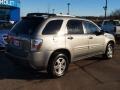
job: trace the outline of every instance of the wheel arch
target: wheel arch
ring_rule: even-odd
[[[107,44],[111,43],[112,45],[113,43],[113,48],[115,46],[115,42],[112,40],[110,40]]]
[[[108,52],[108,45],[110,45],[111,43],[113,50],[113,54],[114,52],[115,42],[112,40],[108,41],[108,42],[106,46],[105,53],[104,52],[103,56],[105,59],[110,59],[114,56],[112,54],[112,57],[107,54]]]
[[[49,64],[51,60],[51,58],[53,58],[55,54],[55,53],[59,52],[65,54],[68,58],[68,62],[71,63],[71,54],[69,50],[65,49],[58,49],[54,51],[53,51],[51,55],[50,56],[48,63]]]

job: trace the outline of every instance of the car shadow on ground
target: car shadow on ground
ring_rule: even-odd
[[[43,71],[44,72],[38,72],[26,67],[22,67],[21,65],[17,64],[15,64],[10,60],[6,57],[5,57],[4,53],[1,54],[0,52],[0,79],[13,79],[28,80],[36,80],[49,79],[53,79],[48,73]],[[97,63],[102,60],[101,59],[100,57],[93,57],[91,58],[90,58],[83,60],[73,63],[75,65],[81,67],[83,64],[83,66],[87,66],[92,64]]]
[[[8,70],[0,71],[0,79],[14,79],[27,80],[33,80],[46,79],[51,79],[50,75],[49,77],[47,73],[43,72],[34,72],[29,70],[28,72],[28,70],[24,68],[25,69],[18,68],[20,69],[17,68],[15,69],[20,71],[16,71],[12,72],[14,71],[9,71],[9,68]]]
[[[53,79],[48,73],[44,72],[39,72],[29,69],[31,68],[22,67],[21,65],[15,64],[11,61],[13,60],[8,59],[5,55],[4,52],[0,52],[0,77],[1,81],[3,79],[13,79],[28,80],[36,80],[49,79]],[[97,57],[94,57],[82,60],[72,63],[73,64],[77,67],[79,68],[77,69],[84,69],[84,67],[97,63],[99,63],[103,61],[105,61],[105,59],[100,56],[95,56]],[[119,45],[118,43],[120,43],[120,42],[117,41],[117,46],[116,50],[117,48],[118,50],[118,47],[120,44]],[[68,74],[70,72],[69,70]]]
[[[31,80],[46,79],[51,79],[51,78],[47,73],[43,71],[44,72],[38,72],[31,69],[27,67],[24,67],[18,64],[13,63],[12,60],[10,60],[5,56],[3,52],[0,52],[0,79],[19,79],[23,80],[21,79],[26,80]]]
[[[2,70],[0,68],[0,79],[14,79],[27,80],[38,80],[41,79],[39,80],[44,79],[53,79],[45,72],[39,72],[33,71],[29,69],[25,68],[20,68],[22,67],[16,66],[18,67],[13,69],[15,70],[8,70],[10,69]]]

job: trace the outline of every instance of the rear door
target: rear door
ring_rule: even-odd
[[[105,38],[103,34],[99,35],[96,35],[96,32],[100,32],[100,29],[93,23],[89,21],[84,21],[84,26],[86,30],[86,34],[88,35],[89,45],[89,54],[95,54],[99,52],[103,52],[104,48]]]
[[[82,56],[84,56],[88,54],[88,36],[84,34],[84,29],[83,28],[82,21],[80,20],[69,20],[67,23],[67,28],[66,43],[66,47],[70,49],[68,50],[70,50],[73,57],[72,57],[74,61],[77,60]]]

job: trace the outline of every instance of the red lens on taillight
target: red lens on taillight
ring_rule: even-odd
[[[13,41],[14,40],[13,36],[8,35],[7,38],[7,43],[9,43]]]
[[[3,39],[5,43],[6,45],[8,40],[8,35],[6,33],[4,36],[3,34]]]
[[[44,40],[38,39],[35,39],[31,40],[31,51],[37,51],[41,48],[43,41]]]

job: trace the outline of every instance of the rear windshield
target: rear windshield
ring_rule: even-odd
[[[24,18],[18,23],[14,26],[11,32],[15,34],[29,35],[33,35],[34,33],[38,31],[38,27],[43,23],[44,19],[45,18],[29,18],[31,17],[27,18],[28,17]]]

